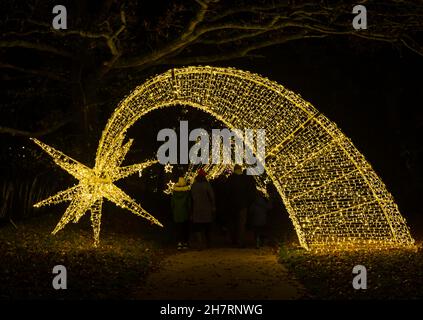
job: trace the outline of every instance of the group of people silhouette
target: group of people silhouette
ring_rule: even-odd
[[[198,170],[197,174],[192,184],[188,184],[184,177],[179,177],[178,181],[174,186],[171,201],[171,207],[176,233],[175,238],[178,250],[188,249],[192,243],[199,249],[210,248],[212,239],[211,233],[214,222],[223,232],[227,240],[234,246],[242,248],[246,247],[246,235],[247,225],[253,229],[255,238],[255,244],[257,248],[263,246],[264,236],[264,230],[267,223],[267,213],[271,206],[270,201],[260,192],[256,188],[254,178],[243,171],[241,165],[235,165],[231,176],[222,175],[213,180],[213,185],[208,181],[206,172],[202,169]]]

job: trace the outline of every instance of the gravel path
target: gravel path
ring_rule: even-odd
[[[163,261],[158,270],[150,274],[145,285],[136,293],[135,298],[140,299],[176,299],[180,300],[201,299],[296,299],[301,297],[304,291],[301,285],[293,279],[292,275],[288,274],[287,270],[282,264],[278,263],[276,253],[269,248],[252,249],[217,248],[200,251],[189,251],[177,253],[168,257]]]

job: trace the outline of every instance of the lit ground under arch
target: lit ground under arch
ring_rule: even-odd
[[[306,248],[326,247],[367,246],[399,247],[412,245],[414,241],[411,236],[405,220],[401,215],[393,198],[370,165],[337,126],[300,97],[278,84],[258,75],[230,68],[200,67],[187,67],[170,70],[149,80],[137,88],[121,102],[107,124],[99,144],[96,157],[96,168],[100,169],[109,163],[115,150],[122,148],[127,129],[145,114],[153,110],[179,104],[200,108],[222,121],[230,128],[266,128],[266,169],[283,200],[295,228],[301,245]]]

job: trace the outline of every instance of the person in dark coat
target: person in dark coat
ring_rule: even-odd
[[[225,175],[221,173],[218,177],[211,181],[212,186],[215,194],[216,210],[216,223],[222,233],[226,233],[228,224],[227,219],[227,210],[228,212],[227,204],[229,200],[229,197],[227,193],[225,188],[227,179]]]
[[[232,175],[228,178],[227,185],[227,191],[230,196],[229,206],[231,213],[230,217],[231,223],[231,231],[233,244],[235,244],[241,247],[245,247],[245,238],[247,219],[248,209],[254,199],[255,193],[256,191],[254,178],[242,171],[242,167],[240,165],[236,164]]]
[[[200,248],[210,246],[210,239],[211,225],[214,219],[216,209],[215,204],[215,196],[212,188],[206,177],[206,174],[204,170],[200,169],[191,188],[192,208],[192,216],[191,216],[193,231],[197,238]]]
[[[255,199],[251,205],[249,210],[251,227],[253,228],[256,244],[256,248],[260,248],[264,242],[264,238],[265,228],[267,224],[268,212],[272,207],[271,203],[262,192],[257,191]]]
[[[191,208],[190,188],[183,177],[179,177],[178,183],[174,185],[171,201],[171,207],[173,216],[173,220],[175,223],[177,245],[177,249],[179,250],[188,248],[189,236],[189,216]]]

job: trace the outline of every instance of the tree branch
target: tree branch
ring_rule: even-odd
[[[193,20],[189,22],[185,32],[173,41],[150,53],[145,53],[139,56],[119,59],[114,68],[136,68],[140,70],[159,64],[205,62],[226,60],[235,57],[245,56],[256,47],[255,42],[264,46],[272,45],[273,40],[261,40],[278,32],[276,43],[288,42],[283,37],[298,39],[298,36],[289,36],[295,34],[300,36],[306,34],[308,38],[312,32],[313,37],[323,37],[331,35],[349,35],[372,40],[394,43],[402,42],[405,46],[423,56],[423,49],[408,33],[412,30],[417,30],[416,24],[423,26],[422,20],[417,18],[421,16],[421,10],[414,10],[414,16],[405,15],[406,23],[403,18],[398,18],[394,9],[400,5],[393,1],[391,9],[373,14],[379,20],[370,25],[368,30],[354,30],[351,24],[352,18],[350,5],[340,2],[325,6],[313,3],[305,3],[293,6],[286,3],[281,4],[277,3],[259,5],[247,5],[228,8],[220,3],[212,8],[210,6],[210,1],[197,1],[200,6]],[[199,57],[176,58],[184,53],[187,48],[194,52],[197,44],[213,46],[208,59],[206,54]],[[215,54],[216,45],[237,46],[242,45],[242,47],[228,54]],[[252,15],[247,22],[240,18],[240,13]]]
[[[405,36],[401,38],[401,42],[408,48],[412,51],[419,55],[423,56],[423,47],[411,38],[407,36]]]
[[[0,40],[0,48],[7,48],[18,47],[37,50],[39,51],[51,53],[57,55],[68,58],[74,59],[74,55],[71,53],[64,51],[58,49],[52,46],[45,44],[31,42],[23,40]]]
[[[322,38],[327,36],[325,35],[309,35],[305,34],[296,34],[283,37],[275,39],[266,40],[259,42],[255,42],[232,51],[229,53],[221,53],[210,55],[196,56],[176,58],[166,60],[166,64],[186,65],[191,64],[197,64],[206,63],[229,60],[248,56],[250,52],[267,47],[288,42],[290,41],[299,40],[307,38]]]
[[[24,73],[31,74],[39,76],[41,76],[49,78],[53,80],[65,82],[70,82],[70,80],[65,78],[60,75],[56,73],[44,70],[38,70],[34,69],[24,68],[9,64],[0,62],[0,68],[9,69],[17,71]]]
[[[47,28],[45,30],[31,31],[23,33],[17,33],[15,32],[12,34],[22,36],[28,34],[36,33],[45,34],[51,34],[56,35],[61,37],[70,36],[74,35],[82,38],[91,39],[105,39],[106,43],[109,48],[112,55],[115,56],[119,55],[115,42],[118,36],[125,30],[126,26],[126,22],[125,13],[122,8],[120,12],[121,25],[117,31],[113,33],[99,32],[94,32],[82,30],[55,30],[50,24],[32,20],[28,20],[33,24]]]
[[[115,68],[128,68],[137,67],[141,69],[147,64],[155,64],[165,56],[173,55],[173,53],[179,51],[191,43],[201,35],[194,35],[197,26],[204,20],[210,4],[213,0],[204,0],[202,1],[195,1],[199,4],[199,8],[195,16],[188,24],[186,31],[182,33],[180,37],[177,40],[170,43],[158,50],[149,54],[138,57],[131,58],[125,59],[121,61],[117,61]]]
[[[39,137],[44,136],[48,134],[50,134],[56,131],[65,125],[71,122],[72,118],[70,117],[48,128],[33,132],[7,127],[1,127],[0,125],[0,134],[9,134],[13,136],[35,137]]]

